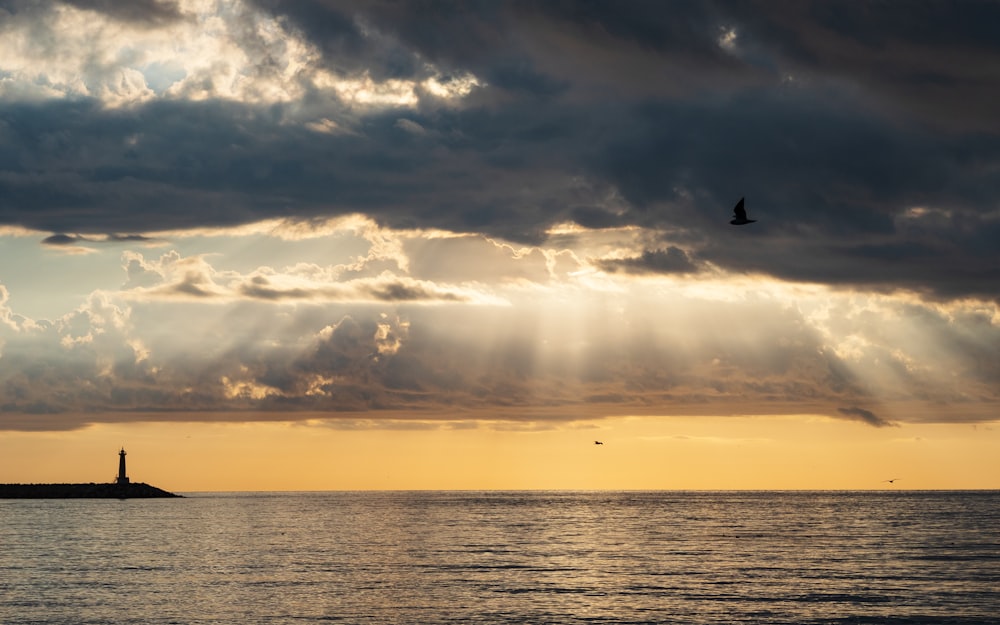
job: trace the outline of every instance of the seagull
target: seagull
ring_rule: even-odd
[[[742,196],[734,208],[734,217],[729,223],[733,225],[744,225],[755,222],[757,220],[748,219],[744,204],[744,198]]]
[[[594,443],[596,445],[602,445],[605,444],[601,441],[599,441],[595,440]]]
[[[889,479],[883,480],[883,482],[887,482],[891,484],[900,479],[901,478],[891,478],[893,479]]]

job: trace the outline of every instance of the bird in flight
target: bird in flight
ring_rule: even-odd
[[[757,220],[748,219],[743,197],[742,196],[734,208],[734,217],[729,223],[733,225],[744,225],[755,222]]]
[[[599,441],[595,440],[594,443],[596,445],[602,445],[605,444],[601,441]]]
[[[891,478],[893,479],[889,479],[883,480],[883,482],[887,482],[891,484],[900,479],[901,478]]]

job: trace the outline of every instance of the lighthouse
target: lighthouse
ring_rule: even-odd
[[[116,484],[122,485],[125,484],[129,484],[129,479],[126,473],[126,459],[125,461],[126,453],[122,447],[119,453],[119,469]]]

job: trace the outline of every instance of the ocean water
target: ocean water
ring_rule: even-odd
[[[320,493],[197,493],[178,500],[0,500],[0,624],[145,624],[372,623],[414,624],[479,623],[891,624],[1000,623],[1000,492],[328,492]]]

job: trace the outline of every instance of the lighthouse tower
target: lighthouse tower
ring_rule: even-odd
[[[129,484],[129,479],[126,473],[126,459],[125,461],[126,453],[122,447],[119,453],[119,469],[116,484],[122,485],[125,484]]]

